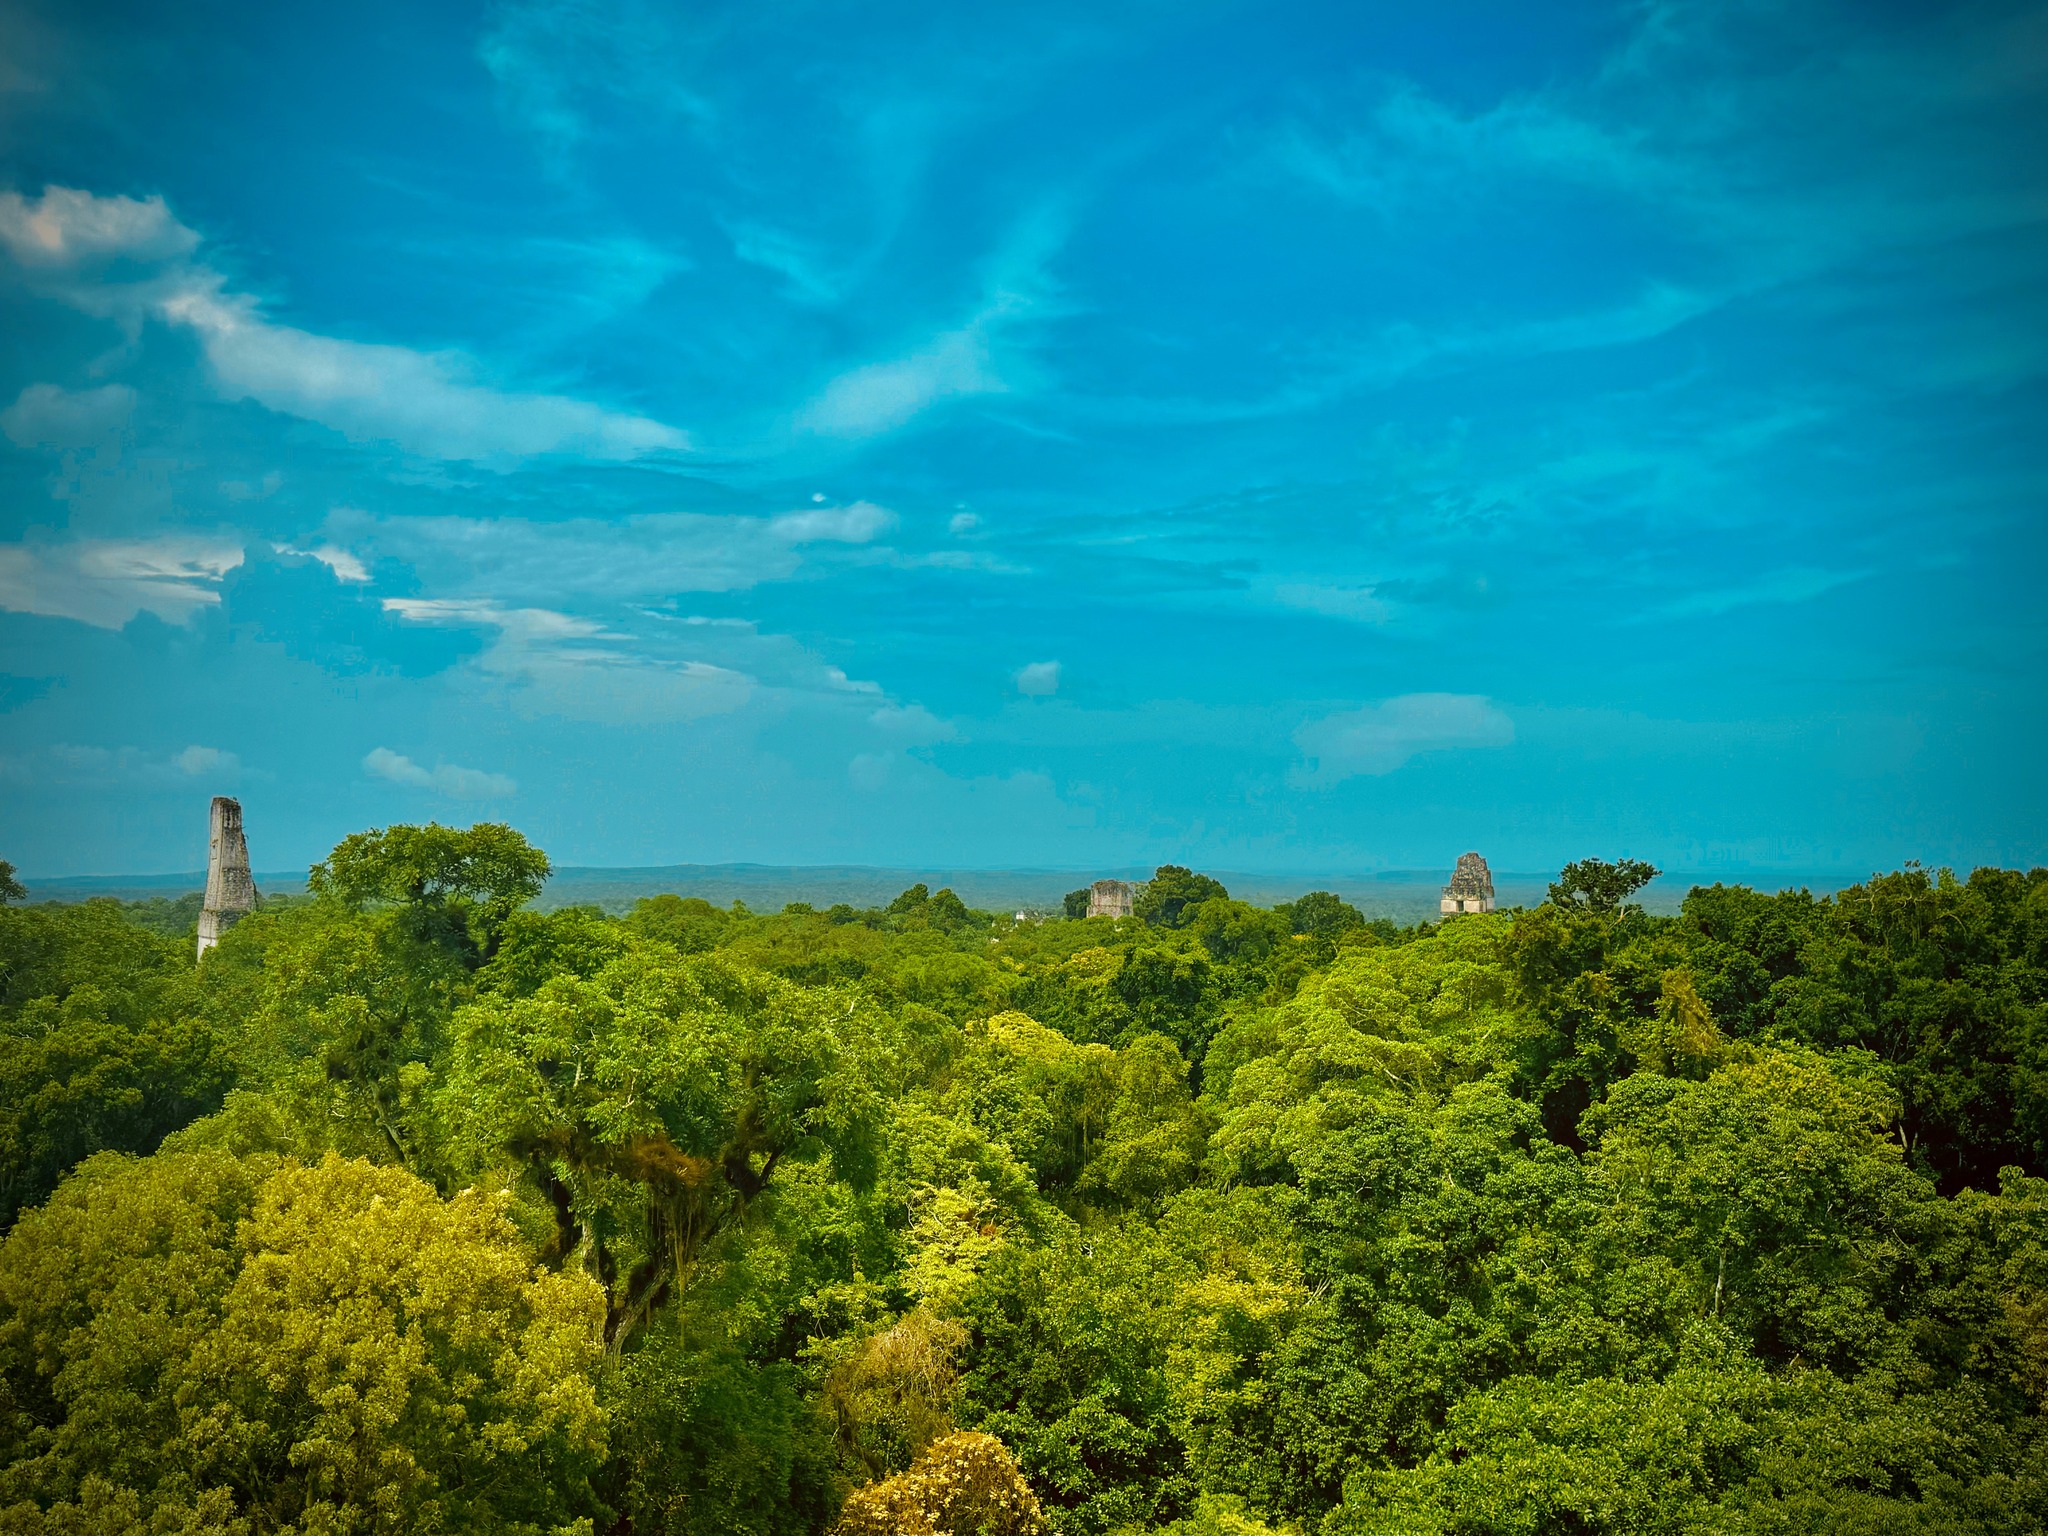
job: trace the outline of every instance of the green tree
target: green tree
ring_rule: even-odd
[[[1939,1272],[1936,1255],[1950,1240],[1953,1217],[1930,1183],[1911,1169],[1894,1135],[1899,1101],[1868,1061],[1795,1051],[1754,1052],[1695,1082],[1640,1071],[1622,1081],[1587,1116],[1596,1182],[1609,1196],[1602,1222],[1584,1237],[1605,1278],[1609,1309],[1633,1314],[1632,1329],[1645,1344],[1673,1353],[1684,1327],[1696,1318],[1715,1319],[1770,1365],[1810,1362],[1851,1376],[1874,1367],[1910,1375],[1934,1363],[1917,1352],[1944,1327],[1934,1298]]]
[[[126,999],[86,985],[62,999],[38,999],[0,1029],[0,1231],[25,1207],[41,1202],[74,1164],[100,1150],[152,1152],[165,1135],[218,1108],[232,1080],[231,1054],[205,1021],[190,1014],[131,1016]]]
[[[1206,1120],[1189,1089],[1189,1067],[1174,1042],[1162,1034],[1139,1034],[1116,1052],[1112,1070],[1113,1092],[1094,1154],[1079,1183],[1083,1194],[1111,1205],[1155,1213],[1165,1199],[1192,1184],[1199,1174],[1206,1148]]]
[[[985,920],[979,921],[953,890],[944,887],[934,894],[921,882],[901,893],[887,908],[888,915],[907,926],[924,926],[955,933],[970,926],[985,926]]]
[[[1278,910],[1287,922],[1292,933],[1332,940],[1345,931],[1365,928],[1365,921],[1358,909],[1331,892],[1318,891],[1305,894],[1294,902]]]
[[[681,1301],[707,1248],[742,1225],[786,1163],[827,1158],[835,1175],[863,1187],[875,1178],[887,1066],[879,1047],[880,1022],[857,996],[802,988],[722,962],[647,949],[630,952],[589,979],[559,976],[528,998],[486,997],[462,1010],[443,1102],[462,1160],[479,1170],[507,1153],[521,1164],[553,1214],[555,1261],[576,1259],[603,1283],[610,1301],[606,1335],[621,1346],[665,1301]]]
[[[28,893],[26,888],[16,877],[15,867],[8,861],[0,860],[0,905],[25,900]]]
[[[1205,1063],[1205,1091],[1220,1122],[1211,1149],[1212,1167],[1225,1178],[1264,1182],[1291,1178],[1301,1154],[1387,1096],[1444,1093],[1458,1083],[1498,1070],[1515,1034],[1510,974],[1502,961],[1499,944],[1508,920],[1492,917],[1441,927],[1428,939],[1405,945],[1343,951],[1338,961],[1279,1007],[1241,1012],[1219,1034]]]
[[[682,954],[702,953],[718,947],[736,920],[734,913],[719,909],[704,899],[666,893],[638,900],[621,925],[630,932],[671,945]]]
[[[1546,899],[1560,909],[1612,913],[1622,910],[1632,895],[1659,875],[1660,871],[1647,861],[1625,858],[1615,862],[1592,859],[1573,861],[1565,866],[1558,879],[1549,885]]]
[[[1115,1051],[1100,1043],[1080,1044],[1019,1012],[1002,1013],[969,1029],[966,1047],[943,1097],[943,1107],[1003,1143],[1032,1170],[1041,1189],[1054,1192],[1071,1189],[1099,1147],[1117,1091]]]
[[[1142,1525],[1181,1514],[1196,1492],[1173,1423],[1167,1362],[1172,1340],[1173,1256],[1141,1229],[1124,1228],[1072,1234],[1043,1249],[1009,1247],[998,1251],[961,1304],[973,1340],[962,1382],[962,1419],[1009,1445],[1045,1507],[1048,1526],[1058,1536],[1093,1536],[1123,1524]]]
[[[1185,927],[1200,941],[1213,959],[1224,964],[1257,965],[1272,956],[1277,949],[1287,946],[1291,937],[1288,922],[1281,915],[1223,897],[1212,897],[1186,910]]]
[[[164,1135],[217,1108],[233,1079],[232,1038],[206,1015],[189,945],[139,928],[116,901],[0,910],[0,1231],[24,1208],[44,1200],[68,1168],[98,1150],[152,1151]]]
[[[1134,904],[1134,915],[1153,926],[1171,928],[1183,926],[1193,908],[1212,898],[1228,898],[1228,892],[1222,884],[1209,876],[1198,874],[1185,867],[1166,865],[1157,868],[1152,879],[1142,887]]]
[[[662,1316],[643,1331],[612,1371],[613,1504],[629,1517],[634,1536],[812,1536],[828,1524],[834,1502],[832,1444],[815,1398],[805,1395],[803,1374],[787,1360],[754,1358],[720,1339],[700,1321],[694,1332],[715,1337],[692,1346],[675,1316]]]
[[[548,858],[509,826],[482,822],[463,830],[430,823],[425,826],[399,825],[349,836],[309,872],[309,885],[316,895],[331,896],[354,908],[373,903],[397,903],[406,910],[422,936],[469,949],[479,964],[495,954],[505,922],[514,910],[537,895],[551,872]]]
[[[1071,920],[1082,920],[1087,916],[1092,894],[1089,888],[1085,887],[1066,893],[1062,899],[1063,916]]]
[[[237,924],[201,973],[216,1012],[237,1022],[234,1047],[242,1095],[263,1095],[274,1103],[273,1120],[294,1130],[293,1148],[314,1157],[326,1150],[402,1163],[430,1177],[443,1171],[441,1141],[431,1102],[430,1086],[449,1046],[449,1016],[473,984],[466,950],[438,942],[405,907],[358,912],[325,900],[257,911]]]
[[[0,1477],[0,1517],[13,1530],[72,1531],[125,1506],[136,1530],[566,1533],[599,1510],[588,1485],[605,1440],[593,1373],[601,1350],[602,1295],[585,1276],[535,1273],[497,1198],[473,1191],[446,1202],[405,1171],[332,1158],[313,1168],[207,1154],[95,1159],[0,1246],[0,1376],[10,1401],[11,1464]]]

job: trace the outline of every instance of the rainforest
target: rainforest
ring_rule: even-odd
[[[2037,1532],[2048,1512],[2048,871],[1900,869],[1828,896],[1699,885],[1670,918],[1636,902],[1648,865],[1584,860],[1565,867],[1539,906],[1396,928],[1323,891],[1261,909],[1188,868],[1161,867],[1126,918],[990,914],[916,885],[883,908],[753,912],[665,894],[622,911],[535,908],[549,862],[509,826],[424,824],[355,834],[312,870],[309,896],[265,900],[195,964],[190,903],[0,904],[0,1533],[551,1532],[883,1536],[1264,1536],[1268,1533]]]

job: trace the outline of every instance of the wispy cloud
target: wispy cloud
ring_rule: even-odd
[[[517,793],[514,779],[502,774],[446,763],[428,769],[406,756],[380,745],[365,756],[362,766],[369,775],[395,783],[428,790],[453,798],[469,800],[507,798]]]
[[[1008,340],[1019,327],[1049,313],[1047,267],[1068,234],[1065,211],[1049,205],[1021,219],[987,264],[982,296],[965,321],[937,332],[908,350],[840,372],[796,415],[798,430],[826,438],[864,439],[894,432],[946,400],[1009,393],[1035,381],[1036,371]]]
[[[1377,704],[1325,716],[1305,723],[1293,737],[1309,765],[1294,772],[1294,782],[1307,787],[1327,787],[1357,775],[1382,776],[1394,772],[1418,755],[1431,752],[1505,747],[1515,741],[1514,721],[1483,696],[1436,693],[1421,693],[1394,697]]]
[[[509,0],[498,5],[478,47],[478,56],[499,86],[504,113],[533,135],[551,172],[566,175],[572,155],[591,138],[593,110],[609,101],[626,103],[644,112],[702,117],[709,111],[702,96],[689,89],[678,66],[683,49],[675,27],[662,13],[638,0]]]
[[[136,392],[125,384],[111,384],[73,392],[51,382],[27,385],[13,404],[0,414],[0,431],[19,446],[67,450],[96,446],[112,438],[128,424],[136,402]]]
[[[754,221],[732,220],[725,227],[735,256],[744,262],[778,274],[786,280],[786,295],[797,302],[828,307],[841,301],[849,279],[831,265],[807,243],[779,229]]]
[[[828,542],[850,544],[866,544],[895,526],[897,519],[893,512],[863,500],[846,506],[816,507],[779,515],[769,521],[770,535],[791,544]]]
[[[652,513],[615,521],[581,518],[551,523],[469,518],[366,519],[357,514],[337,515],[330,526],[353,547],[391,556],[429,573],[442,584],[489,592],[508,602],[532,594],[646,598],[686,592],[729,592],[794,577],[809,561],[837,557],[878,558],[871,546],[898,523],[895,512],[868,501],[808,507],[768,517],[687,513]]]
[[[182,533],[141,540],[81,540],[52,544],[0,544],[0,609],[70,619],[103,628],[118,629],[144,610],[176,625],[221,602],[219,585],[228,572],[243,564],[242,545],[206,534]]]
[[[688,448],[687,435],[659,422],[563,396],[502,391],[473,381],[474,365],[463,356],[325,337],[267,321],[254,298],[228,293],[203,278],[167,295],[157,307],[162,318],[196,332],[220,389],[332,427],[355,440],[387,439],[423,456],[484,461],[556,453],[620,460]]]
[[[944,333],[902,356],[863,365],[835,377],[799,416],[799,427],[822,436],[852,438],[875,436],[897,429],[937,403],[950,398],[1001,393],[1009,387],[993,360],[989,334],[993,317],[978,316],[965,327]]]
[[[755,680],[743,673],[703,661],[650,656],[633,647],[630,637],[590,620],[543,608],[506,608],[490,600],[386,598],[382,607],[411,623],[492,631],[494,639],[468,666],[523,714],[615,724],[687,721],[743,708],[755,690]]]
[[[190,777],[218,774],[231,775],[239,772],[240,762],[236,754],[212,746],[190,745],[172,756],[171,763],[177,770]]]
[[[2038,193],[2022,157],[1983,155],[1957,127],[2002,111],[2032,115],[2048,75],[2040,62],[2040,18],[2003,25],[1959,10],[1950,23],[1902,29],[1852,28],[1830,37],[1825,23],[1806,17],[1808,68],[1758,68],[1758,58],[1784,49],[1757,7],[1640,7],[1631,33],[1597,72],[1509,94],[1479,108],[1457,108],[1406,79],[1382,79],[1360,100],[1291,120],[1267,142],[1268,161],[1324,191],[1397,222],[1578,190],[1633,208],[1675,242],[1664,256],[1706,276],[1669,284],[1719,302],[1851,261],[1866,261],[1874,247],[1909,246],[2031,224],[2042,216]]]
[[[235,783],[246,773],[238,755],[222,748],[193,744],[175,752],[153,751],[130,745],[112,747],[58,743],[25,753],[0,754],[0,780],[27,786],[56,785],[170,787],[191,785],[196,779],[222,785]]]
[[[328,426],[353,439],[389,441],[425,457],[493,462],[553,453],[620,461],[689,448],[687,434],[656,420],[566,396],[502,389],[481,379],[478,364],[464,355],[324,336],[269,320],[256,297],[231,291],[221,273],[188,258],[199,237],[172,217],[160,198],[142,202],[53,186],[34,202],[14,193],[0,194],[0,243],[54,295],[85,310],[137,324],[149,317],[195,334],[219,391]],[[144,271],[113,270],[115,257]]]
[[[1872,569],[1835,570],[1806,566],[1788,566],[1743,582],[1696,591],[1682,597],[1647,617],[1714,616],[1751,605],[1800,603],[1873,576]]]
[[[1373,586],[1343,586],[1312,583],[1283,583],[1273,588],[1273,597],[1284,606],[1362,623],[1383,624],[1390,616],[1389,605],[1376,595]]]

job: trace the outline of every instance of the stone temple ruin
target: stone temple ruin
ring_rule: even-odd
[[[1137,887],[1133,883],[1111,879],[1093,881],[1089,894],[1088,917],[1102,916],[1116,918],[1133,916]]]
[[[257,894],[252,878],[239,801],[229,797],[217,796],[212,800],[207,880],[198,927],[197,954],[201,957],[216,944],[236,919],[254,908]]]
[[[1450,884],[1443,888],[1439,911],[1445,916],[1469,913],[1487,913],[1495,910],[1495,893],[1490,871],[1483,857],[1476,852],[1466,852],[1459,857]]]

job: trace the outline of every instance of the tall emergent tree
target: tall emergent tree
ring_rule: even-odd
[[[1577,860],[1567,864],[1556,881],[1547,886],[1547,900],[1563,910],[1613,913],[1623,910],[1630,897],[1662,872],[1653,865],[1643,860],[1625,858],[1615,862],[1592,859]]]
[[[507,825],[481,822],[463,830],[430,823],[424,826],[398,825],[351,835],[310,871],[309,884],[316,895],[333,896],[354,908],[376,903],[395,903],[406,909],[420,936],[469,948],[477,964],[494,956],[505,923],[513,911],[538,894],[552,870],[546,855]]]

